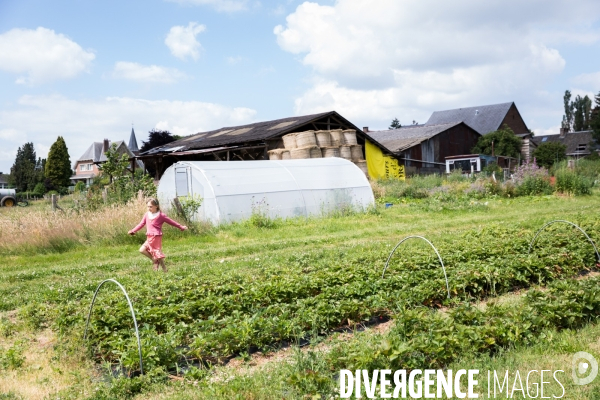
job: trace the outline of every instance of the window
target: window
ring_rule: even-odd
[[[86,164],[80,164],[80,171],[85,171],[87,166]]]
[[[548,138],[549,137],[543,137],[542,140],[542,142],[546,142]]]
[[[586,144],[579,144],[576,151],[580,152],[581,151],[585,151],[587,146]]]

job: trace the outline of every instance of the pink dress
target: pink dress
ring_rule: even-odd
[[[154,216],[149,212],[146,213],[139,224],[128,233],[135,233],[140,230],[145,226],[147,230],[146,234],[147,239],[142,246],[151,254],[154,261],[165,258],[165,256],[162,250],[162,226],[165,222],[183,231],[184,230],[183,226],[168,217],[159,210],[158,215]]]

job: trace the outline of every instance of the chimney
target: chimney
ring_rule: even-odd
[[[104,139],[103,144],[103,152],[106,153],[108,151],[109,147],[109,141],[108,139]]]
[[[561,126],[559,134],[559,138],[564,138],[566,135],[568,131],[568,128],[562,127]]]
[[[368,133],[369,132],[369,128],[367,127],[363,127],[363,132]]]

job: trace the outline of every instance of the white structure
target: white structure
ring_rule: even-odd
[[[197,220],[205,220],[216,224],[247,219],[255,212],[274,218],[283,218],[314,215],[321,215],[348,207],[363,210],[374,204],[374,197],[369,183],[364,173],[352,162],[339,158],[313,159],[221,162],[217,161],[184,161],[176,163],[168,168],[162,176],[157,191],[162,208],[169,210],[175,197],[194,196],[201,196],[203,201],[199,211],[193,218]]]

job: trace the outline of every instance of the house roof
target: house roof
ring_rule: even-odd
[[[103,150],[104,142],[94,142],[78,160],[74,163],[73,169],[75,169],[78,162],[89,161],[93,163],[102,163],[108,160],[106,157]],[[115,144],[118,149],[120,147],[126,143],[122,140],[113,142],[109,141],[109,146]],[[130,158],[135,156],[130,149],[126,146],[124,146]],[[141,168],[143,168],[141,161],[137,160],[138,166]]]
[[[160,153],[179,152],[237,144],[259,141],[276,138],[288,133],[306,130],[327,130],[327,123],[323,121],[329,120],[332,128],[340,126],[346,129],[355,129],[357,133],[369,137],[370,133],[366,134],[336,112],[331,111],[317,114],[298,116],[231,127],[225,127],[210,131],[198,133],[150,150],[141,154],[150,155]]]
[[[451,123],[438,124],[434,125],[432,124],[404,126],[398,129],[375,131],[368,131],[373,138],[384,146],[390,151],[394,153],[398,153],[421,143],[449,129],[462,123],[463,122],[449,122]]]
[[[583,156],[591,154],[592,150],[597,148],[597,145],[594,140],[592,134],[592,130],[586,131],[568,132],[562,137],[558,134],[552,135],[534,136],[532,140],[538,146],[544,143],[555,142],[560,143],[566,146],[566,155],[571,156]],[[585,145],[584,150],[580,149],[580,145]],[[593,143],[592,147],[589,143]]]
[[[434,125],[458,121],[464,122],[482,135],[495,131],[499,128],[506,115],[514,102],[463,108],[439,111],[434,111],[425,125]]]

